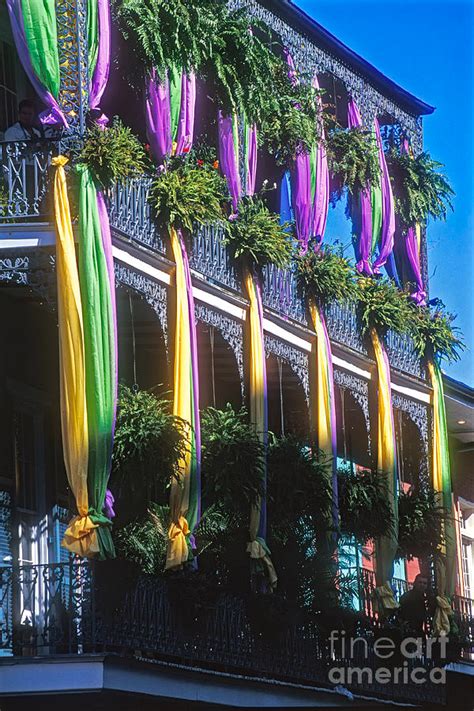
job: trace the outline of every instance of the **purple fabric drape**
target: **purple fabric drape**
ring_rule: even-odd
[[[109,78],[110,64],[111,29],[109,0],[97,0],[98,14],[98,51],[97,60],[92,79],[90,83],[89,96],[89,107],[91,110],[98,109]],[[98,123],[106,124],[108,119],[103,115],[98,119]]]
[[[240,176],[238,168],[238,158],[234,139],[233,120],[233,116],[224,116],[220,109],[218,115],[219,153],[221,170],[226,178],[231,196],[233,209],[237,212],[237,206],[242,193],[242,189]]]
[[[311,235],[312,227],[312,211],[311,168],[309,153],[301,152],[297,156],[290,169],[290,173],[292,182],[292,195],[293,207],[297,237],[301,245],[306,249],[308,241]],[[293,85],[298,82],[294,61],[289,51],[285,48],[285,54],[288,66],[288,75]]]
[[[193,143],[194,133],[195,110],[196,98],[196,80],[194,72],[188,75],[183,72],[181,82],[181,102],[179,120],[176,141],[176,154],[179,155],[191,149]]]
[[[254,195],[256,186],[257,164],[258,155],[257,132],[256,124],[250,127],[246,126],[247,134],[247,153],[246,176],[246,195]]]
[[[316,182],[312,213],[312,234],[316,236],[324,237],[326,227],[329,205],[329,174],[327,156],[322,141],[317,145],[316,168]],[[325,133],[322,120],[319,127],[320,136],[324,141]],[[320,87],[316,74],[313,79],[313,87],[318,91]],[[318,106],[322,110],[322,101],[318,95]]]
[[[356,248],[356,257],[357,259],[356,268],[361,274],[372,275],[373,272],[371,264],[372,232],[372,211],[370,185],[357,196],[353,196],[353,210],[357,210],[357,218],[355,221],[357,232],[355,236],[357,241]],[[362,118],[356,103],[352,97],[348,103],[348,128],[354,128],[362,127]]]
[[[21,4],[21,0],[7,0],[7,5],[14,42],[23,68],[29,80],[42,103],[49,107],[48,109],[40,114],[39,118],[44,125],[56,125],[60,124],[68,129],[68,122],[58,103],[48,89],[43,85],[34,72],[30,59],[28,47],[25,34]]]
[[[411,276],[416,286],[416,290],[410,295],[416,304],[421,306],[426,304],[426,292],[421,271],[420,254],[419,242],[415,227],[411,226],[407,230],[405,235],[399,235],[399,239],[401,239],[404,247],[404,251],[411,271]],[[404,154],[409,154],[410,150],[408,141],[406,138],[402,144],[401,149]]]
[[[381,241],[379,255],[375,261],[373,266],[373,270],[376,274],[380,273],[380,268],[386,264],[388,258],[393,251],[394,245],[395,223],[395,215],[393,194],[380,132],[380,126],[377,118],[375,118],[374,123],[379,156],[379,161],[381,176],[382,204],[382,220]]]
[[[166,155],[171,155],[172,146],[170,108],[169,87],[167,77],[162,84],[160,83],[153,70],[148,80],[146,103],[145,109],[146,127],[146,132],[151,152],[156,161],[161,163]]]

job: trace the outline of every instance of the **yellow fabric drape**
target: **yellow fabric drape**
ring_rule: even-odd
[[[244,275],[244,282],[250,304],[249,308],[250,354],[249,363],[250,377],[249,390],[250,418],[256,429],[261,441],[265,443],[267,434],[266,409],[266,378],[264,345],[262,334],[262,313],[252,273],[246,268]],[[269,583],[272,588],[276,587],[278,578],[267,547],[260,530],[262,510],[261,511],[261,502],[252,507],[250,515],[249,534],[250,540],[246,549],[251,559],[260,560],[264,563]]]
[[[315,303],[310,300],[309,307],[316,335],[317,360],[318,366],[316,370],[316,395],[315,414],[314,419],[317,430],[318,447],[331,459],[333,456],[331,411],[329,406],[331,401],[331,385],[328,379],[328,369],[324,365],[327,359],[325,344],[325,334],[319,311]]]
[[[390,586],[393,564],[397,550],[397,523],[398,515],[396,482],[395,437],[391,397],[391,390],[390,373],[387,355],[376,331],[373,327],[370,332],[377,367],[378,379],[378,430],[377,467],[379,474],[385,478],[387,496],[391,507],[394,520],[394,529],[386,536],[380,538],[376,543],[376,579],[379,592],[379,600],[385,609],[389,610],[396,609],[398,606]]]
[[[170,237],[173,256],[176,265],[175,280],[176,301],[174,359],[174,393],[173,414],[190,423],[192,422],[192,398],[190,386],[191,360],[189,311],[184,264],[179,237],[177,232],[174,228],[170,228]],[[168,543],[165,569],[175,568],[185,563],[188,559],[188,546],[186,538],[189,533],[189,527],[186,519],[189,503],[191,463],[191,451],[188,447],[185,457],[179,464],[180,475],[179,481],[173,478],[171,485],[170,504],[170,527],[168,533]]]
[[[67,477],[77,505],[78,515],[72,519],[64,535],[63,546],[72,552],[84,556],[94,555],[99,550],[95,525],[88,515],[89,508],[87,482],[88,464],[88,435],[86,401],[83,323],[79,280],[64,166],[68,159],[63,156],[53,158],[52,163],[56,168],[54,180],[54,206],[56,229],[56,261],[58,296],[59,346],[60,366],[60,394],[61,424],[64,458]]]

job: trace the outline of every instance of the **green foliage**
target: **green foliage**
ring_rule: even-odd
[[[389,329],[399,333],[407,333],[413,328],[413,313],[410,303],[408,294],[399,290],[393,281],[386,279],[376,279],[369,277],[358,277],[358,310],[363,332],[367,333],[372,327],[381,335]]]
[[[275,157],[277,163],[281,165],[290,165],[299,153],[309,153],[317,144],[320,139],[320,128],[322,124],[322,111],[318,102],[318,97],[322,92],[316,90],[302,77],[295,81],[291,81],[288,75],[289,71],[288,67],[284,62],[279,62],[275,64],[273,75],[267,85],[265,92],[266,102],[258,128],[259,143],[265,146],[271,155]]]
[[[115,5],[122,32],[125,38],[133,43],[135,53],[146,69],[155,68],[160,77],[164,77],[167,69],[177,66],[187,71],[192,70],[209,81],[213,88],[210,93],[216,97],[219,107],[228,113],[241,110],[250,122],[259,120],[267,100],[268,79],[274,72],[273,68],[277,60],[271,49],[268,30],[263,25],[250,18],[245,9],[229,10],[224,0],[116,0]],[[258,32],[250,31],[252,25]]]
[[[118,488],[126,506],[130,508],[132,513],[145,511],[150,500],[162,500],[167,491],[172,477],[177,475],[178,461],[185,456],[188,445],[188,425],[170,413],[169,402],[157,399],[154,395],[145,391],[134,392],[131,388],[121,385],[119,391],[118,405],[112,465],[113,484]]]
[[[114,531],[113,535],[118,557],[123,558],[138,565],[143,574],[158,575],[164,570],[166,555],[169,520],[169,507],[150,503],[146,515],[141,517]]]
[[[197,157],[193,151],[188,154],[169,159],[162,167],[152,183],[149,199],[159,221],[167,227],[181,228],[191,232],[196,224],[201,225],[218,221],[224,219],[223,206],[228,197],[227,185],[225,180],[218,171],[218,164],[211,164]]]
[[[440,304],[435,307],[425,306],[427,307],[413,305],[413,329],[411,333],[415,348],[420,357],[431,359],[445,359],[449,362],[460,360],[460,353],[465,347],[460,330],[451,324],[456,317],[445,310],[444,305]]]
[[[249,423],[247,411],[243,408],[237,413],[229,403],[223,411],[210,407],[203,411],[201,417],[202,453],[202,476],[203,496],[204,502],[212,502],[227,511],[248,513],[251,505],[255,504],[263,494],[264,478],[264,448],[253,426]]]
[[[361,471],[355,472],[349,469],[339,469],[338,474],[338,490],[341,534],[351,536],[361,543],[365,543],[369,540],[388,535],[393,524],[393,519],[386,491],[386,478],[382,473],[371,471]]]
[[[440,503],[440,498],[431,487],[426,486],[422,489],[412,489],[406,493],[402,492],[399,497],[398,506],[399,523],[398,546],[397,558],[426,558],[440,552],[443,541],[443,518],[444,510]]]
[[[270,443],[268,453],[268,506],[274,535],[285,541],[293,532],[297,521],[304,517],[305,527],[321,531],[327,528],[331,510],[331,468],[321,452],[314,452],[298,438],[293,435],[275,438]]]
[[[331,131],[326,141],[326,148],[329,167],[338,182],[332,198],[333,203],[339,200],[345,187],[353,195],[358,194],[361,190],[366,189],[369,184],[373,186],[378,184],[380,179],[380,170],[376,140],[373,134],[358,128],[353,128],[348,130],[338,129]]]
[[[354,270],[349,261],[343,257],[342,253],[329,246],[317,249],[315,241],[310,240],[307,251],[298,255],[296,261],[298,285],[305,298],[313,298],[319,305],[333,301],[348,302],[354,301],[357,295],[357,285]]]
[[[395,203],[395,210],[402,226],[405,229],[418,223],[425,224],[430,216],[433,220],[446,220],[448,207],[452,209],[451,198],[455,195],[448,180],[440,171],[443,165],[435,161],[425,152],[413,158],[408,154],[399,152],[393,147],[387,155],[388,168],[393,188]]]
[[[88,129],[82,150],[76,162],[87,165],[93,176],[103,189],[108,189],[115,181],[125,181],[139,176],[144,172],[147,162],[147,157],[143,147],[128,127],[124,126],[116,116],[111,126],[104,129],[96,125]]]
[[[241,259],[262,267],[268,263],[272,263],[281,268],[285,268],[289,266],[294,249],[293,241],[288,231],[289,223],[281,225],[279,215],[270,211],[259,195],[245,197],[239,202],[238,215],[235,219],[230,221],[225,241],[229,248],[234,259]]]

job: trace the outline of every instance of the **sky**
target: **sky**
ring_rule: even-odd
[[[446,222],[431,222],[428,227],[428,253],[431,297],[440,297],[449,310],[457,314],[455,325],[461,329],[468,349],[464,352],[461,362],[443,366],[444,372],[474,387],[474,259],[473,104],[473,32],[474,0],[294,0],[296,4],[343,42],[393,80],[415,95],[436,108],[434,114],[424,117],[424,146],[434,159],[446,165],[443,170],[450,180],[456,195],[454,199],[454,213],[449,214]]]

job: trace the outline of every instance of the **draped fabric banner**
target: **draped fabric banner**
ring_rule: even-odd
[[[353,234],[354,245],[356,256],[356,267],[359,272],[366,275],[371,275],[373,272],[371,263],[372,245],[372,211],[371,190],[369,185],[366,189],[361,191],[360,194],[352,196],[352,212]],[[362,128],[362,118],[356,102],[351,98],[348,104],[348,128]]]
[[[444,543],[443,557],[438,557],[435,564],[437,595],[436,599],[437,607],[434,617],[434,636],[448,636],[450,629],[450,618],[453,613],[449,599],[455,594],[456,570],[456,538],[454,521],[449,450],[443,382],[441,370],[438,363],[429,360],[428,365],[428,370],[433,391],[432,396],[433,418],[433,470],[432,481],[434,490],[442,495],[442,501],[445,513],[444,524]]]
[[[233,209],[236,213],[239,200],[242,194],[242,187],[239,169],[239,147],[237,118],[235,115],[231,116],[224,116],[221,110],[218,111],[218,128],[219,150],[220,167],[227,181],[228,186],[232,201]]]
[[[321,120],[319,128],[319,134],[322,140],[318,144],[311,153],[310,158],[312,202],[311,234],[323,238],[326,227],[329,205],[329,173],[327,157],[323,142],[325,138],[325,133],[323,121]],[[318,92],[320,88],[316,74],[313,79],[313,86]],[[322,111],[322,101],[318,95],[318,106]]]
[[[54,207],[56,230],[56,266],[58,293],[59,351],[60,359],[60,394],[61,424],[65,467],[70,487],[75,498],[78,514],[70,522],[65,534],[63,544],[70,552],[83,556],[98,554],[97,525],[89,516],[88,481],[88,435],[86,397],[86,383],[82,310],[81,297],[73,233],[64,167],[68,159],[62,156],[52,158],[52,165],[56,167],[54,179]]]
[[[395,216],[394,201],[390,178],[388,171],[378,119],[374,118],[375,133],[378,149],[380,172],[381,177],[380,182],[381,198],[382,202],[381,211],[381,230],[379,254],[373,265],[373,269],[374,273],[380,273],[380,268],[385,265],[393,250],[394,245],[395,223]]]
[[[378,381],[378,404],[377,467],[379,476],[384,477],[387,498],[391,507],[393,518],[393,527],[387,536],[382,537],[376,541],[376,579],[377,587],[376,591],[377,599],[382,610],[391,610],[398,607],[393,595],[390,585],[393,574],[393,566],[398,546],[398,502],[395,433],[391,396],[391,386],[390,367],[386,350],[375,329],[372,328],[370,333],[377,367]]]
[[[244,138],[245,142],[244,149],[245,175],[245,195],[254,195],[256,188],[256,181],[258,154],[257,129],[255,125],[250,126],[245,120],[244,129]]]
[[[108,82],[110,67],[111,25],[109,0],[88,0],[88,33],[90,86],[89,87],[89,109],[97,110]],[[99,119],[99,123],[107,123],[107,117],[103,116]]]
[[[173,414],[181,418],[190,424],[190,446],[184,459],[180,463],[180,480],[172,480],[170,502],[170,526],[168,535],[166,570],[181,566],[193,557],[189,547],[192,543],[191,534],[200,517],[200,441],[198,384],[192,376],[197,370],[197,354],[196,333],[194,325],[194,305],[191,280],[183,240],[173,227],[170,231],[171,246],[176,266],[176,315],[174,365],[174,399]]]
[[[316,392],[313,401],[314,409],[313,420],[316,427],[318,448],[324,452],[331,461],[332,471],[332,515],[334,528],[337,530],[339,517],[338,512],[337,465],[337,437],[334,386],[333,363],[331,346],[323,311],[311,300],[309,307],[316,335]]]
[[[55,0],[7,0],[7,5],[14,42],[23,68],[31,84],[42,103],[49,107],[40,116],[41,122],[46,125],[62,124],[67,129],[68,122],[58,103],[60,83],[60,75],[58,45],[56,22]]]
[[[171,155],[172,149],[171,119],[170,110],[169,85],[167,76],[161,84],[154,70],[150,73],[147,84],[145,114],[147,139],[150,145],[150,149],[153,156],[157,162],[161,163],[165,157]]]
[[[292,201],[297,237],[304,250],[312,233],[313,219],[313,201],[312,186],[311,163],[310,155],[305,152],[299,152],[292,164],[290,169]],[[289,68],[288,73],[290,80],[294,83],[298,83],[294,61],[289,51],[285,50],[286,59]]]
[[[244,283],[250,303],[249,309],[250,375],[249,395],[250,403],[250,418],[263,444],[267,447],[268,431],[268,414],[266,360],[265,356],[263,326],[263,308],[260,288],[251,271],[247,269],[244,275]],[[270,553],[266,541],[266,499],[265,494],[260,502],[251,510],[249,531],[250,539],[247,549],[251,559],[254,563],[254,572],[264,571],[271,589],[275,588],[277,583],[277,575],[270,557]]]
[[[83,165],[77,167],[80,178],[79,220],[79,271],[83,312],[86,378],[87,415],[89,438],[88,488],[90,517],[97,526],[98,548],[98,558],[114,557],[114,549],[110,531],[111,521],[103,512],[111,463],[115,414],[117,366],[115,360],[115,337],[114,310],[111,293],[110,269],[104,243],[107,237],[102,231],[96,188],[88,168]]]

